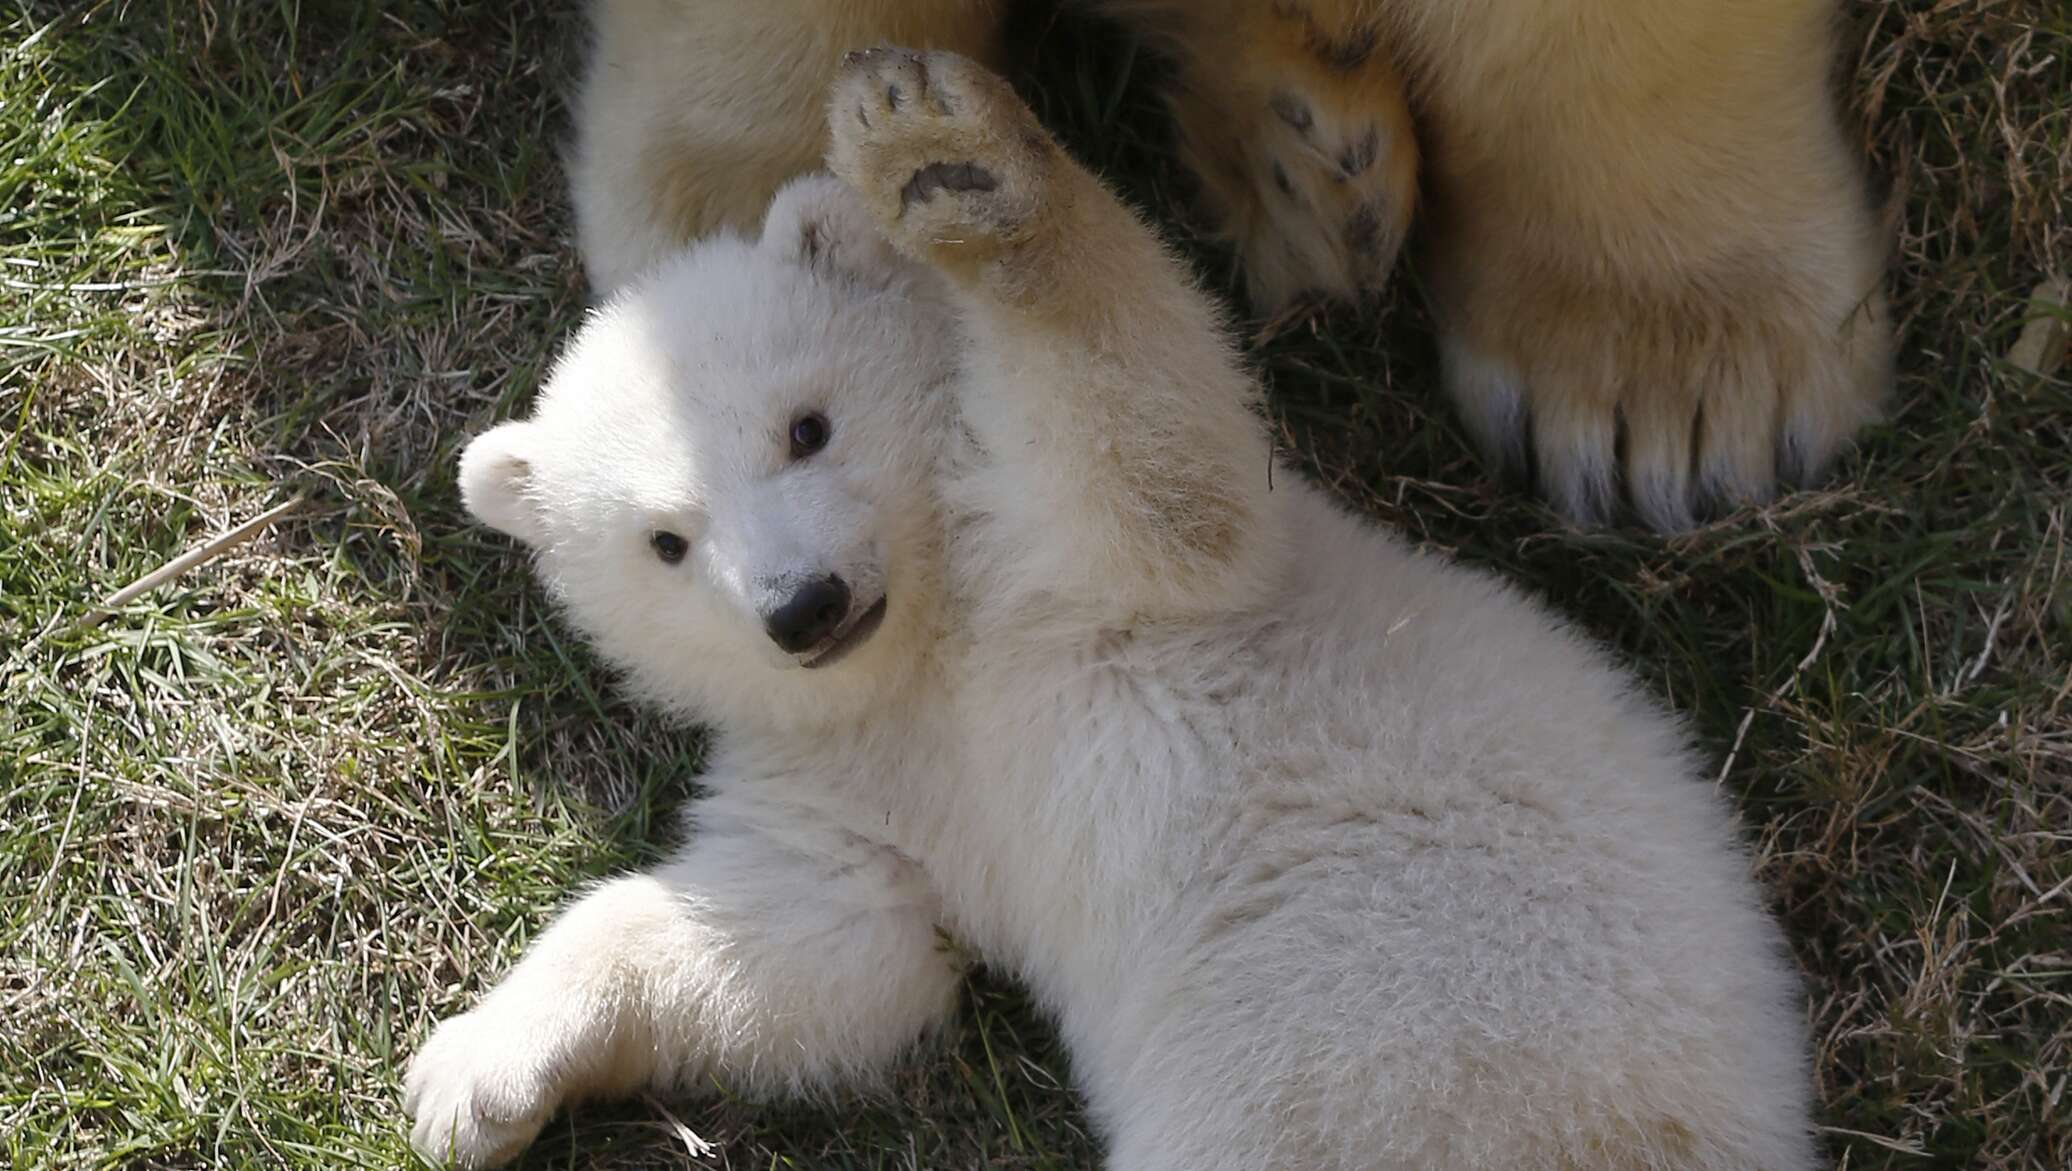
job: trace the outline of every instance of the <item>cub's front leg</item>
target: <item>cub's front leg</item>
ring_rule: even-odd
[[[473,1010],[440,1024],[410,1065],[405,1100],[414,1148],[432,1161],[476,1169],[501,1164],[528,1145],[555,1111],[572,1100],[626,1094],[642,1087],[685,1090],[715,1077],[753,1096],[866,1080],[943,1019],[954,1001],[959,974],[937,945],[935,903],[918,870],[900,856],[799,811],[731,802],[723,793],[700,807],[700,829],[689,848],[655,872],[608,882],[564,912],[512,973]]]
[[[1217,311],[1144,222],[1060,149],[1001,78],[954,54],[882,49],[853,55],[831,93],[832,168],[862,196],[895,248],[944,272],[958,289],[967,345],[961,409],[979,454],[978,467],[954,488],[960,506],[985,519],[975,558],[991,569],[985,601],[1011,604],[1035,594],[1100,611],[1104,621],[1216,611],[1247,603],[1270,571],[1269,445],[1253,409],[1257,388],[1235,359]]]

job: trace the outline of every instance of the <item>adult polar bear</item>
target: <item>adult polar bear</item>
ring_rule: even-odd
[[[959,981],[938,925],[1023,979],[1059,1025],[1116,1171],[1649,1168],[1791,1171],[1812,1166],[1804,1040],[1793,979],[1715,793],[1698,779],[1674,724],[1561,624],[1489,578],[1410,552],[1294,476],[1273,477],[1254,392],[1208,304],[1147,228],[1045,136],[1002,81],[959,57],[883,51],[860,56],[834,89],[834,179],[802,179],[777,199],[758,244],[722,234],[646,277],[587,323],[527,419],[478,437],[463,457],[463,492],[476,515],[527,542],[568,615],[649,695],[712,720],[719,730],[691,843],[656,871],[607,883],[568,909],[479,1007],[440,1026],[412,1063],[406,1100],[419,1150],[479,1167],[510,1157],[571,1097],[707,1084],[766,1094],[868,1079],[946,1017]]]
[[[1352,296],[1381,284],[1412,211],[1419,170],[1405,94],[1427,147],[1428,237],[1446,383],[1472,434],[1499,467],[1535,466],[1542,490],[1575,521],[1604,520],[1625,493],[1647,523],[1676,530],[1714,506],[1764,498],[1777,480],[1807,481],[1877,412],[1890,382],[1890,327],[1882,289],[1885,243],[1867,211],[1862,174],[1833,106],[1836,0],[1076,0],[1139,26],[1180,62],[1170,107],[1210,208],[1241,248],[1257,307],[1268,310],[1303,290]],[[751,230],[782,181],[818,166],[826,139],[821,98],[843,51],[885,41],[992,57],[1006,0],[595,0],[596,41],[578,106],[574,193],[582,250],[597,288],[612,289],[678,245],[720,226]]]

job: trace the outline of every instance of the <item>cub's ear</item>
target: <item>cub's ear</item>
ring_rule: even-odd
[[[478,520],[526,543],[537,543],[544,533],[541,518],[532,494],[534,469],[532,453],[538,438],[536,425],[525,421],[506,422],[476,437],[466,447],[460,459],[460,486],[465,507]]]
[[[880,285],[907,271],[909,263],[899,256],[881,234],[861,198],[844,183],[826,174],[812,174],[792,180],[779,190],[766,214],[760,248],[828,275]]]

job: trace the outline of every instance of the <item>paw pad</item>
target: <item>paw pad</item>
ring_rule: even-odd
[[[992,192],[998,187],[998,181],[992,173],[974,163],[966,161],[958,163],[931,163],[915,172],[900,191],[902,209],[917,202],[925,202],[939,191],[964,192]]]

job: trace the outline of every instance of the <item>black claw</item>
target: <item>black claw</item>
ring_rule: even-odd
[[[1348,146],[1339,155],[1338,164],[1345,177],[1352,177],[1364,171],[1373,164],[1379,152],[1379,133],[1377,127],[1370,127],[1359,141]]]
[[[899,107],[902,99],[902,92],[896,84],[887,84],[885,91],[885,97],[888,108],[896,111]]]
[[[1285,91],[1273,93],[1269,101],[1270,108],[1283,122],[1306,137],[1314,126],[1314,117],[1310,107],[1298,97]]]
[[[1327,41],[1317,46],[1317,52],[1326,65],[1340,71],[1349,72],[1357,69],[1366,62],[1375,49],[1379,40],[1379,31],[1372,27],[1364,27],[1352,31],[1350,35],[1343,39]]]
[[[1379,250],[1382,231],[1382,222],[1378,209],[1370,203],[1356,209],[1348,219],[1345,228],[1345,236],[1348,248],[1357,255],[1371,259]]]
[[[1272,176],[1276,186],[1283,194],[1291,196],[1295,193],[1291,181],[1281,162],[1277,159],[1272,162]]]

